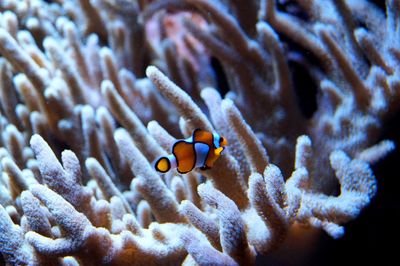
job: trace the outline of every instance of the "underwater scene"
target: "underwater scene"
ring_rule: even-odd
[[[0,0],[0,265],[62,265],[66,266],[131,265],[278,265],[288,266],[323,265],[398,265],[397,246],[388,242],[399,239],[398,226],[400,207],[398,174],[400,133],[400,0],[52,0]]]

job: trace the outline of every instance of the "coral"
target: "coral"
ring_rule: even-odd
[[[386,120],[398,111],[400,85],[399,0],[386,0],[386,13],[368,0],[225,1],[197,0],[138,1],[132,0],[5,0],[0,2],[0,171],[0,251],[7,265],[252,265],[258,256],[269,256],[279,249],[295,227],[320,228],[335,239],[344,235],[346,223],[355,219],[377,193],[377,181],[370,167],[394,149],[394,141],[379,139]],[[212,169],[181,174],[173,170],[161,176],[151,165],[157,157],[166,155],[175,140],[187,137],[197,128],[218,132],[228,139],[229,145]],[[306,81],[296,83],[299,67]],[[315,100],[315,110],[307,111],[307,103]]]

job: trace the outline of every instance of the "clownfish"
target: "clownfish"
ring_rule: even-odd
[[[198,167],[202,170],[210,169],[221,154],[224,149],[228,144],[226,138],[223,137],[216,133],[212,133],[201,129],[195,129],[191,137],[184,140],[178,140],[173,144],[170,155],[161,157],[155,161],[154,166],[158,172],[165,173],[171,169],[176,168],[179,173],[183,174],[189,172],[196,167]]]

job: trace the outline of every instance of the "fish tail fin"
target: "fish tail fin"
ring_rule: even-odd
[[[159,172],[164,173],[168,172],[171,168],[171,163],[168,157],[163,157],[165,156],[161,157],[155,161],[154,166],[155,170]]]

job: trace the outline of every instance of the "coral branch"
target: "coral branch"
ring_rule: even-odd
[[[175,105],[181,115],[186,121],[190,129],[201,128],[204,130],[211,131],[213,130],[212,125],[208,121],[208,120],[203,113],[192,100],[189,95],[188,95],[178,87],[164,75],[154,66],[151,66],[146,69],[146,74],[149,78],[154,84],[157,88],[169,101]]]
[[[220,237],[221,244],[223,251],[240,263],[245,263],[245,261],[252,261],[254,257],[254,253],[248,244],[243,221],[241,218],[240,213],[234,202],[225,196],[219,191],[214,188],[211,185],[203,184],[198,187],[199,194],[204,201],[217,209],[217,213],[219,217]]]
[[[266,152],[250,127],[244,120],[239,111],[234,105],[232,101],[228,100],[224,100],[222,103],[222,110],[226,117],[227,122],[231,125],[236,133],[238,139],[242,146],[247,159],[249,162],[252,172],[257,172],[261,173],[269,163],[269,159]]]
[[[91,212],[90,205],[90,199],[91,195],[89,191],[81,185],[81,173],[79,161],[73,152],[67,151],[63,152],[62,157],[64,168],[59,162],[56,156],[46,142],[38,135],[34,135],[31,139],[31,145],[39,164],[39,168],[44,182],[52,189],[56,192],[60,193],[64,198],[79,210],[89,215],[89,217]]]
[[[222,253],[215,249],[206,241],[202,241],[196,237],[193,233],[189,232],[182,236],[186,249],[189,253],[199,265],[225,265],[234,266],[239,265],[238,263],[226,254]]]
[[[219,228],[216,222],[206,216],[205,214],[189,201],[182,201],[180,207],[180,212],[184,214],[193,225],[194,226],[207,236],[210,242],[216,249],[221,250],[221,246],[219,236]]]
[[[178,205],[171,192],[167,188],[155,171],[150,165],[143,155],[131,141],[126,131],[116,131],[115,138],[121,152],[125,157],[129,163],[133,172],[139,180],[139,189],[143,196],[151,206],[153,214],[155,215],[157,220],[161,222],[185,222],[185,220],[178,211]]]
[[[149,136],[145,127],[136,115],[126,104],[116,91],[113,85],[110,81],[103,81],[102,86],[102,91],[104,96],[105,96],[112,113],[116,116],[118,121],[126,128],[142,151],[146,157],[151,161],[160,156],[164,154],[164,153],[151,136]]]
[[[26,243],[23,238],[21,230],[13,223],[9,216],[4,208],[0,204],[0,251],[4,256],[7,262],[13,265],[28,265],[30,262],[35,263],[33,260],[32,253],[29,246],[26,246]]]

